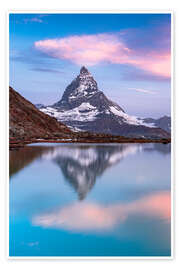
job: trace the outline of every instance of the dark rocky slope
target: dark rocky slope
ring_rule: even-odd
[[[21,139],[42,138],[55,137],[59,137],[70,136],[71,132],[65,125],[59,122],[54,118],[47,115],[40,111],[30,102],[23,97],[18,93],[11,87],[9,87],[9,134],[10,138]]]

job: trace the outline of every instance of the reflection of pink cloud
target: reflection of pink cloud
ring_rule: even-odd
[[[49,214],[38,216],[33,219],[33,223],[40,226],[47,227],[55,227],[78,230],[94,230],[109,229],[113,228],[116,224],[124,222],[129,216],[139,214],[147,216],[157,217],[169,221],[171,216],[171,205],[170,192],[161,192],[159,193],[145,197],[139,200],[135,201],[131,203],[110,205],[106,207],[102,205],[87,203],[78,203],[64,207],[64,208]]]
[[[114,64],[127,64],[135,66],[139,68],[147,71],[154,74],[166,77],[170,77],[170,53],[158,51],[154,52],[150,51],[146,54],[139,51],[128,48],[123,40],[120,39],[118,35],[114,34],[95,34],[97,35],[92,35],[72,36],[64,38],[43,40],[35,42],[35,48],[41,51],[54,58],[70,60],[74,63],[81,65],[95,65],[102,62],[108,62]]]
[[[161,192],[147,197],[128,205],[127,208],[128,212],[133,213],[143,213],[146,215],[158,216],[158,217],[166,220],[170,220],[171,216],[171,199],[170,192]]]
[[[59,211],[49,214],[36,217],[33,221],[35,224],[40,225],[44,227],[62,227],[71,228],[79,230],[80,229],[84,230],[93,229],[107,229],[112,227],[116,223],[116,219],[117,218],[112,215],[114,214],[109,211],[109,208],[95,204],[85,203],[77,203],[73,205],[65,207]],[[121,219],[124,220],[125,218],[124,214],[122,213]],[[119,220],[120,218],[120,212],[119,214]]]

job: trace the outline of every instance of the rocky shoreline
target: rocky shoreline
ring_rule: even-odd
[[[171,138],[157,139],[136,138],[128,138],[117,136],[109,137],[108,135],[104,137],[98,136],[97,137],[93,136],[76,137],[72,138],[35,138],[23,139],[25,140],[20,139],[10,138],[9,145],[9,149],[12,150],[18,149],[23,147],[26,145],[33,143],[159,143],[166,144],[171,143]]]

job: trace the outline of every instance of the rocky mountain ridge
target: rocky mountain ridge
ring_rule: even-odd
[[[34,105],[23,97],[11,87],[9,87],[9,134],[10,138],[20,139],[39,138],[46,138],[54,136],[57,137],[63,137],[68,136],[72,133],[71,130],[62,123],[61,123],[55,118],[51,117],[37,109]]]
[[[151,124],[153,128],[154,127],[158,127],[170,133],[171,133],[171,117],[169,116],[165,116],[167,115],[164,116],[157,119],[149,118],[144,118],[143,121],[148,124]]]
[[[160,128],[153,126],[155,125],[137,117],[128,115],[120,106],[106,97],[103,92],[99,90],[97,83],[89,71],[84,67],[82,67],[78,76],[67,86],[61,99],[51,106],[47,106],[44,108],[40,108],[41,111],[49,115],[54,117],[65,124],[74,131],[84,131],[108,134],[128,137],[145,138],[167,138],[171,135],[166,131]]]

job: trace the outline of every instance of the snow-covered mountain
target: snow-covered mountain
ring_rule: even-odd
[[[136,117],[128,115],[118,104],[112,101],[105,96],[103,92],[99,90],[97,83],[94,79],[90,72],[84,67],[82,67],[78,76],[72,81],[70,85],[66,88],[61,100],[54,104],[55,105],[40,108],[41,111],[47,114],[56,118],[65,124],[72,129],[76,131],[87,131],[99,133],[103,133],[115,135],[119,135],[131,137],[147,137],[151,138],[160,137],[169,137],[169,134],[163,130],[158,128],[154,128],[152,123],[148,123],[143,120]]]
[[[144,122],[148,124],[150,124],[154,127],[158,127],[163,129],[170,133],[171,133],[171,118],[170,116],[166,116],[166,115],[162,117],[157,119],[149,118],[147,118],[143,119]]]
[[[39,109],[45,108],[46,106],[40,103],[41,104],[35,104],[36,108]]]

